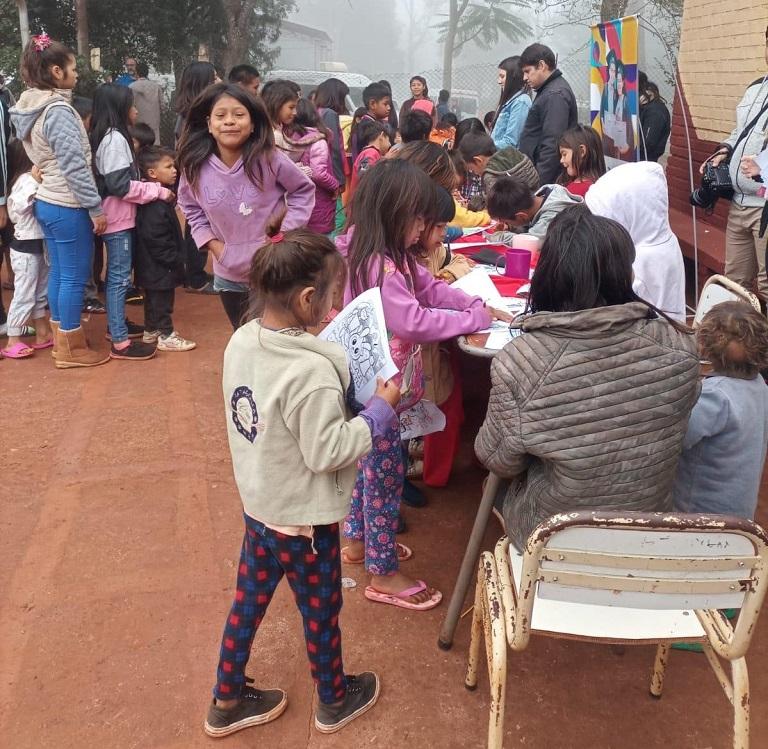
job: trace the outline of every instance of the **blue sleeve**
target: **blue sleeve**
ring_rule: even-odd
[[[723,431],[727,423],[730,411],[728,400],[720,390],[715,387],[708,386],[708,381],[705,380],[699,399],[694,406],[689,419],[687,431],[683,443],[683,449],[688,450],[692,448],[702,440],[715,435]]]
[[[522,132],[532,103],[530,97],[526,94],[522,94],[511,101],[510,105],[503,108],[495,125],[492,136],[495,144],[498,149],[509,147],[518,148]]]

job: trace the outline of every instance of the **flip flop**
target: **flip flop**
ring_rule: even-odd
[[[4,357],[14,359],[20,359],[27,358],[33,355],[34,352],[32,348],[23,343],[19,342],[10,347],[3,348],[1,352]]]
[[[364,592],[365,597],[372,601],[388,604],[406,609],[418,611],[424,611],[429,610],[437,606],[442,601],[442,592],[436,591],[428,601],[419,604],[408,601],[409,597],[417,594],[426,591],[427,587],[426,583],[418,579],[417,584],[396,594],[388,594],[375,590],[372,586],[367,586]]]
[[[397,543],[398,559],[399,562],[407,561],[413,557],[413,551],[408,547],[401,543]],[[347,552],[349,546],[341,547],[342,562],[346,564],[359,565],[364,564],[364,558],[354,560],[349,558]]]
[[[37,342],[30,344],[30,347],[35,350],[41,350],[54,347],[54,342],[52,338],[42,342]]]

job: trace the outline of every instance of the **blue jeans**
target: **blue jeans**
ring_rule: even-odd
[[[125,305],[127,291],[131,283],[132,255],[133,233],[131,229],[102,235],[106,246],[107,258],[106,293],[107,323],[113,343],[120,343],[128,339],[128,330],[125,319]]]
[[[47,244],[50,264],[48,287],[48,300],[52,321],[59,322],[62,330],[73,330],[79,327],[83,301],[84,287],[90,276],[93,257],[93,229],[90,217],[86,209],[64,207],[37,200],[34,207],[35,215],[43,230]]]

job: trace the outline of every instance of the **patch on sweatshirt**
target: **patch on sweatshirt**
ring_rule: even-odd
[[[246,386],[239,386],[233,392],[231,399],[232,420],[238,432],[250,442],[254,443],[260,428],[256,406],[253,396],[252,390]]]

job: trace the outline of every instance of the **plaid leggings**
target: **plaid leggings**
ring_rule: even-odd
[[[223,633],[214,697],[223,700],[237,698],[245,682],[245,671],[254,637],[280,580],[285,575],[294,594],[297,606],[303,618],[306,646],[313,678],[316,684],[320,701],[327,704],[343,699],[346,689],[341,650],[341,634],[338,623],[342,603],[338,524],[314,526],[314,538],[288,536],[265,527],[262,523],[245,515],[246,526],[238,571],[236,595]]]

